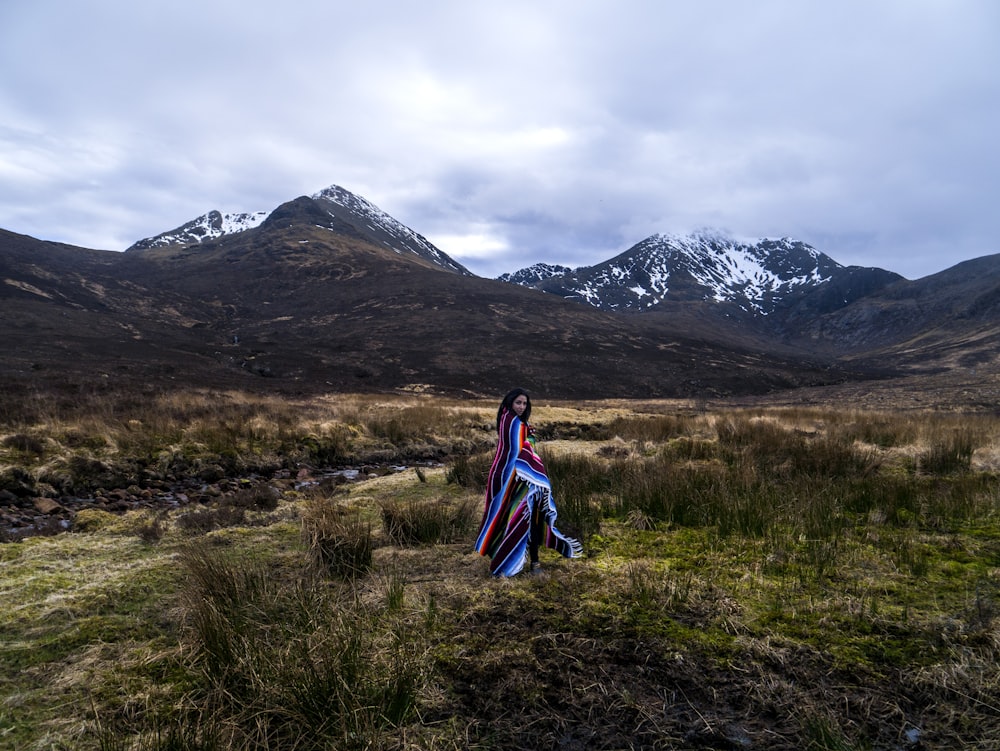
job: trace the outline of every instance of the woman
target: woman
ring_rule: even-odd
[[[488,476],[484,513],[476,545],[478,553],[491,556],[490,574],[501,578],[518,574],[529,560],[532,572],[539,569],[538,550],[542,543],[568,558],[579,557],[582,553],[582,545],[576,540],[562,535],[554,526],[557,514],[551,493],[551,487],[541,459],[535,452],[533,430],[529,424],[531,409],[530,395],[524,390],[516,387],[505,396],[497,412],[498,448]]]

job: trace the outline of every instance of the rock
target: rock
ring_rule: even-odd
[[[59,503],[52,499],[40,497],[34,499],[33,504],[34,506],[41,514],[52,515],[64,512],[65,510]]]
[[[226,475],[225,471],[218,465],[212,465],[202,469],[198,474],[199,478],[208,483],[216,482],[224,478]]]
[[[0,489],[4,490],[21,497],[31,495],[34,491],[35,482],[33,477],[23,469],[19,467],[10,467],[0,472]]]

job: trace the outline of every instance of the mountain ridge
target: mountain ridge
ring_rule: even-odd
[[[513,285],[450,271],[409,253],[398,253],[350,232],[315,225],[316,203],[304,197],[283,205],[257,228],[193,246],[169,246],[132,253],[55,249],[38,240],[0,231],[0,324],[5,332],[0,370],[6,388],[36,389],[44,383],[61,388],[107,388],[111,386],[234,388],[302,394],[335,391],[395,391],[482,396],[523,384],[552,398],[719,396],[765,392],[860,377],[826,360],[776,346],[765,355],[727,335],[598,310]]]
[[[307,197],[303,196],[293,201],[312,200],[320,210],[315,215],[316,224],[340,231],[355,232],[358,237],[365,238],[397,253],[408,252],[455,272],[472,276],[470,271],[432,244],[424,237],[397,220],[368,200],[334,184]],[[261,211],[250,213],[224,214],[213,210],[179,227],[133,243],[125,252],[137,252],[159,247],[201,244],[257,228],[269,221],[281,221],[281,209],[291,201],[270,212]]]
[[[187,245],[207,242],[227,234],[233,234],[257,227],[268,217],[268,212],[238,213],[228,213],[224,214],[214,209],[172,230],[137,241],[127,248],[124,252],[134,252],[172,245]]]
[[[962,368],[995,369],[1000,343],[1000,256],[986,257],[913,283],[885,270],[843,266],[801,242],[766,239],[732,253],[733,239],[707,232],[685,239],[659,234],[594,268],[614,284],[591,287],[602,295],[623,294],[617,306],[586,304],[557,287],[568,273],[584,279],[587,272],[537,264],[527,285],[480,278],[453,261],[417,233],[340,187],[283,203],[252,226],[184,243],[182,238],[125,253],[75,248],[0,230],[0,321],[5,332],[1,370],[15,382],[135,382],[294,390],[394,390],[486,394],[520,384],[573,398],[626,397],[724,398]],[[639,306],[662,280],[667,294],[653,305]]]
[[[782,307],[787,308],[819,289],[825,290],[802,304],[816,312],[827,312],[903,278],[899,274],[875,268],[847,267],[805,243],[787,237],[776,240],[764,238],[754,243],[736,240],[717,230],[703,229],[688,235],[656,233],[606,261],[587,267],[570,268],[541,262],[497,278],[501,281],[535,289],[604,309],[641,313],[674,302],[711,301],[726,315],[759,317],[770,315]],[[295,201],[312,200],[316,206],[314,220],[318,226],[355,235],[396,252],[408,252],[445,269],[469,276],[475,275],[415,231],[403,225],[373,203],[335,184]],[[280,207],[271,212],[223,215],[215,210],[173,230],[134,243],[126,253],[167,246],[201,244],[229,235],[237,234],[280,219]]]
[[[737,241],[722,233],[703,230],[692,235],[654,234],[614,257],[598,264],[561,273],[538,274],[533,266],[504,278],[509,281],[585,302],[596,307],[633,311],[648,310],[668,300],[700,300],[731,304],[752,315],[769,315],[802,293],[843,278],[848,268],[851,274],[864,273],[883,279],[883,284],[903,279],[897,274],[874,268],[844,267],[829,256],[802,242],[786,238],[775,240],[764,238],[753,244]]]

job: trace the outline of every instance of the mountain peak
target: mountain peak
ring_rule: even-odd
[[[335,218],[351,223],[361,232],[369,236],[372,241],[398,253],[409,252],[448,270],[468,276],[474,275],[440,250],[421,235],[400,222],[371,202],[338,185],[332,185],[312,195],[312,199],[318,202]]]
[[[325,200],[348,208],[360,214],[376,215],[385,213],[373,203],[364,198],[337,184],[333,184],[313,194],[311,198],[315,200]]]
[[[597,265],[541,278],[529,268],[508,276],[508,280],[583,301],[595,307],[622,310],[647,310],[666,302],[695,301],[700,300],[731,304],[753,315],[768,315],[801,293],[825,284],[845,270],[836,261],[806,244],[789,238],[760,240],[755,243],[737,240],[720,230],[702,229],[688,235],[654,234],[615,257]]]
[[[128,248],[126,252],[145,250],[172,245],[186,245],[203,243],[224,235],[233,234],[257,227],[267,218],[269,212],[237,213],[222,213],[217,210],[211,211],[172,230],[138,241]]]
[[[652,236],[667,242],[678,244],[688,244],[697,243],[701,244],[732,245],[737,242],[728,231],[709,227],[702,227],[688,234],[672,233],[658,233]]]
[[[505,273],[498,276],[496,280],[527,286],[531,286],[554,276],[561,276],[572,272],[571,268],[560,265],[555,265],[540,262],[512,273]]]
[[[271,212],[257,212],[250,214],[223,214],[215,209],[175,229],[136,242],[125,251],[140,251],[164,246],[200,244],[221,237],[260,227],[272,227],[278,224],[308,223],[352,236],[402,255],[413,254],[445,270],[468,276],[473,274],[437,248],[425,238],[395,219],[371,202],[338,185],[332,185],[308,197],[304,196],[282,204]]]

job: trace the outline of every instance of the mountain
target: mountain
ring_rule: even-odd
[[[494,396],[519,383],[548,398],[760,397],[802,387],[863,384],[902,375],[977,371],[981,382],[995,371],[1000,338],[1000,256],[988,256],[913,283],[884,270],[842,266],[807,245],[786,239],[743,244],[710,232],[684,238],[657,234],[605,263],[575,271],[539,264],[507,282],[476,277],[420,236],[360,197],[335,186],[295,199],[241,223],[221,215],[137,244],[124,253],[79,248],[0,231],[0,385],[25,397],[45,385],[67,389],[206,387],[250,389],[296,394],[336,391],[407,391]],[[997,389],[962,386],[989,403]]]
[[[337,185],[333,185],[311,196],[315,206],[314,218],[318,225],[334,231],[350,233],[398,253],[410,253],[451,271],[471,276],[471,272],[442,252],[425,238],[401,223],[367,200]],[[238,234],[258,226],[268,219],[278,222],[281,218],[263,211],[250,214],[222,214],[214,210],[175,229],[134,243],[125,252],[139,251],[159,247],[204,243],[227,235]]]
[[[469,276],[473,274],[437,248],[424,237],[401,223],[370,202],[341,187],[334,185],[312,196],[314,200],[321,202],[331,215],[358,227],[366,238],[396,252],[408,252],[425,259],[443,268]]]
[[[755,244],[736,241],[723,234],[704,231],[688,236],[655,234],[617,256],[598,265],[560,272],[550,267],[529,267],[500,279],[581,301],[601,309],[628,311],[647,311],[669,302],[701,301],[718,303],[723,309],[740,311],[756,316],[766,316],[791,307],[815,290],[836,290],[836,294],[823,296],[827,305],[843,306],[903,277],[878,269],[845,268],[828,256],[803,243],[787,239],[761,240]]]
[[[232,213],[222,214],[217,210],[213,210],[175,229],[136,242],[124,252],[130,252],[174,245],[188,245],[210,241],[224,235],[237,233],[256,227],[266,219],[268,212],[242,213]]]
[[[1000,263],[1000,253],[962,262],[941,272],[914,281],[900,280],[879,289],[877,293],[859,297],[852,304],[823,310],[821,305],[816,315],[804,305],[785,321],[789,329],[795,328],[798,341],[809,344],[813,350],[837,350],[842,362],[868,363],[877,362],[890,363],[913,372],[931,372],[945,369],[991,367],[1000,362]]]
[[[728,332],[682,320],[666,321],[600,310],[522,287],[472,276],[441,253],[423,247],[419,238],[372,214],[363,203],[355,210],[322,194],[300,197],[275,208],[259,226],[186,245],[166,245],[123,253],[74,248],[0,230],[0,325],[4,331],[0,376],[6,388],[34,389],[46,383],[74,389],[119,386],[241,388],[288,392],[406,390],[494,396],[520,383],[549,398],[716,396],[758,393],[866,376],[794,348],[776,345],[764,351]]]
[[[516,272],[503,274],[496,278],[500,281],[517,284],[528,287],[536,287],[542,282],[553,277],[563,276],[572,273],[572,269],[566,266],[537,263],[529,267],[524,268]]]

